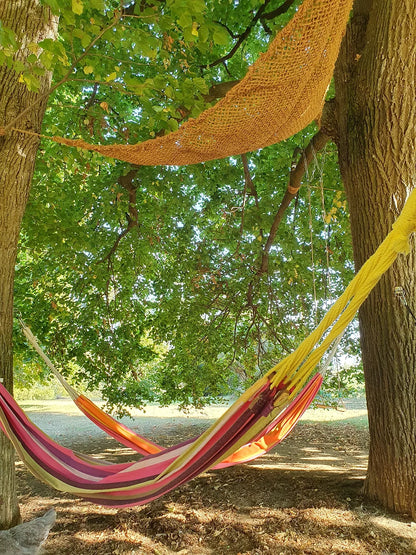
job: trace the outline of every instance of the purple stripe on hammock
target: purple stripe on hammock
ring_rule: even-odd
[[[128,504],[134,505],[147,503],[151,499],[155,499],[178,487],[198,475],[211,466],[212,460],[217,460],[228,446],[228,444],[238,433],[233,434],[230,428],[230,439],[222,448],[218,455],[218,451],[212,452],[216,444],[213,445],[210,451],[196,461],[191,466],[187,467],[185,473],[181,470],[176,478],[169,481],[167,485],[155,489],[142,496],[138,496],[136,492],[129,495],[127,491],[125,495],[118,496],[117,493],[113,494],[110,491],[105,498],[99,497],[95,498],[89,497],[84,497],[88,500],[98,502],[110,506],[124,506]],[[237,437],[241,437],[241,432],[245,433],[244,426],[238,428],[240,432]],[[262,412],[256,415],[256,420],[262,415]],[[263,407],[266,405],[263,401]],[[275,390],[274,395],[277,394]]]
[[[69,482],[68,478],[67,473],[63,474],[59,473],[59,475],[54,469],[51,474],[57,477],[62,476],[67,483],[69,483],[75,487],[77,486],[77,480],[71,480]],[[37,457],[36,453],[33,453],[32,449],[27,449],[28,453],[32,456],[35,461],[44,466],[44,462]],[[95,465],[89,466],[82,463],[82,470],[88,467],[88,470],[92,470],[97,471],[97,466]],[[89,484],[89,489],[99,489],[103,484],[96,483],[94,484]],[[65,457],[72,465],[74,463],[74,459]],[[149,478],[149,474],[146,478],[147,481],[152,478],[157,477],[157,474]],[[131,486],[138,483],[137,479],[132,482]],[[153,458],[158,459],[157,455],[153,455],[148,458]],[[80,481],[84,482],[84,479],[78,479],[78,483]],[[107,487],[111,487],[111,484],[106,484]],[[168,451],[176,449],[174,447]],[[108,470],[106,468],[106,472],[108,476]],[[234,430],[237,426],[233,426]],[[58,451],[58,455],[62,454]],[[139,483],[142,481],[140,479]],[[78,468],[81,469],[81,467]]]
[[[187,481],[210,466],[212,460],[218,460],[219,456],[228,448],[228,444],[236,437],[237,440],[248,427],[248,429],[263,415],[271,409],[270,399],[274,397],[274,392],[269,390],[267,385],[260,392],[256,392],[239,418],[229,429],[225,434],[221,430],[215,432],[214,437],[221,433],[226,436],[226,441],[220,441],[224,444],[218,453],[218,441],[209,440],[211,446],[206,453],[192,464],[178,471],[179,473],[174,481],[171,481],[163,487],[154,489],[145,496],[139,496],[135,502],[126,492],[127,496],[126,501],[130,504],[144,503],[150,499],[154,499],[160,496]],[[117,500],[112,492],[108,492],[108,497],[112,498],[112,500],[105,498],[105,504],[120,504],[121,499]],[[89,484],[89,489],[99,489],[103,484]],[[95,499],[95,501],[103,503],[104,500],[94,496],[89,498],[85,496],[88,499]],[[259,413],[253,415],[253,409],[259,409]],[[139,484],[136,478],[131,485]],[[263,394],[265,388],[268,393],[267,396]],[[254,405],[251,409],[249,405],[254,402]],[[106,487],[112,487],[107,482]],[[157,455],[150,456],[157,459]],[[73,486],[77,487],[75,480]],[[245,417],[250,413],[250,418]],[[124,500],[122,505],[127,504]],[[256,401],[256,396],[260,398]],[[97,467],[93,465],[94,470]]]
[[[86,468],[92,476],[103,477],[113,474],[115,465],[108,463],[104,463],[101,461],[97,464],[89,463],[77,457],[75,453],[68,448],[62,447],[36,427],[25,415],[18,406],[8,392],[7,398],[1,390],[0,404],[3,399],[9,413],[13,414],[14,418],[19,422],[21,427],[28,433],[34,436],[39,443],[63,463],[68,465],[79,471],[84,472]],[[122,470],[128,467],[128,463],[121,463],[118,470]],[[16,434],[17,437],[20,441],[20,435]],[[31,457],[33,451],[30,449]],[[25,449],[29,451],[25,445]],[[110,464],[112,468],[108,468]],[[73,454],[76,458],[71,456]]]

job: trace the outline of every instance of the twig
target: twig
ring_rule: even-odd
[[[241,157],[243,164],[244,173],[245,179],[245,183],[251,194],[254,197],[255,201],[256,207],[259,208],[258,194],[253,181],[251,177],[246,153],[242,153]]]
[[[129,196],[128,211],[126,214],[127,220],[127,227],[119,233],[113,245],[110,250],[99,262],[100,264],[106,261],[111,266],[111,260],[121,241],[131,230],[139,226],[138,221],[137,198],[136,194],[137,186],[133,185],[133,181],[138,172],[138,168],[134,168],[129,171],[127,175],[119,177],[118,182],[124,189],[128,191]]]
[[[295,0],[287,0],[280,6],[274,10],[268,13],[264,13],[266,8],[270,1],[271,0],[265,0],[263,4],[256,13],[246,29],[239,35],[233,33],[226,24],[220,22],[216,22],[225,28],[233,39],[237,39],[237,41],[229,53],[209,64],[207,67],[211,68],[227,61],[234,55],[241,45],[247,38],[258,21],[260,21],[267,34],[271,34],[271,31],[264,21],[273,19],[288,11]]]
[[[225,28],[231,37],[234,39],[238,38],[239,35],[232,32],[232,30],[225,24],[219,21],[215,21],[215,23]]]
[[[85,109],[87,110],[92,106],[95,101],[96,96],[98,91],[98,83],[94,83],[94,85],[92,93],[86,104]]]
[[[210,68],[214,67],[223,63],[232,57],[249,35],[252,29],[260,18],[264,11],[270,0],[265,0],[264,4],[262,5],[254,16],[252,20],[245,30],[239,35],[236,43],[231,50],[231,51],[222,57],[210,63],[207,67]]]
[[[295,1],[296,0],[286,0],[283,4],[274,10],[270,12],[266,13],[261,16],[261,20],[270,20],[275,18],[287,12],[288,10],[292,5]]]

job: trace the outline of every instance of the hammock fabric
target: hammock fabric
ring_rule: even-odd
[[[54,137],[55,142],[95,151],[107,156],[139,165],[186,165],[248,152],[282,141],[301,130],[320,115],[352,4],[352,0],[305,0],[289,24],[278,33],[266,52],[251,66],[246,76],[218,103],[201,114],[198,118],[188,120],[176,132],[133,145],[116,144],[103,146],[90,144],[83,141]]]
[[[35,475],[57,489],[78,495],[101,504],[117,506],[128,506],[142,504],[157,498],[208,469],[242,462],[266,451],[281,440],[291,429],[315,394],[314,388],[320,386],[319,373],[305,386],[324,353],[343,331],[383,274],[392,264],[400,253],[409,253],[408,237],[416,230],[416,188],[411,193],[393,228],[374,254],[366,262],[317,327],[297,348],[243,394],[216,423],[198,438],[145,457],[137,463],[109,465],[75,453],[56,444],[28,420],[4,387],[0,383],[0,422],[3,430],[11,440],[23,461]]]
[[[24,334],[29,342],[45,362],[55,376],[68,393],[76,405],[85,416],[102,430],[121,444],[144,455],[160,453],[164,448],[134,431],[105,412],[86,396],[78,393],[64,378],[41,348],[32,332],[21,319],[20,323]],[[308,407],[318,392],[322,382],[323,376],[335,353],[341,339],[341,335],[332,348],[330,353],[313,382],[305,390],[279,417],[279,424],[276,430],[276,424],[273,425],[273,430],[267,429],[264,436],[253,444],[246,445],[241,448],[228,459],[214,468],[228,466],[231,460],[233,464],[249,461],[264,453],[264,449],[267,445],[271,447],[282,440],[289,433],[303,413]]]
[[[268,451],[288,434],[316,394],[322,382],[322,377],[318,372],[299,395],[282,412],[281,408],[288,398],[288,386],[282,380],[277,388],[272,386],[270,379],[262,378],[242,396],[223,416],[198,438],[182,443],[153,455],[149,455],[138,462],[119,464],[109,464],[84,455],[77,454],[59,445],[36,427],[25,415],[4,387],[0,383],[0,426],[13,443],[24,463],[34,475],[56,489],[77,495],[99,504],[120,507],[144,504],[155,499],[177,487],[210,468],[220,468],[248,461]],[[243,445],[249,447],[243,454],[240,449]]]

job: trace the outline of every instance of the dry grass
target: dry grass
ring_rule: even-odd
[[[300,424],[291,436],[274,452],[250,464],[212,472],[208,472],[172,493],[146,506],[121,510],[99,507],[54,491],[32,478],[19,462],[18,469],[18,483],[24,521],[54,506],[58,514],[57,522],[45,546],[45,554],[118,554],[165,555],[177,553],[183,555],[261,555],[269,553],[275,555],[332,554],[341,555],[410,555],[416,552],[416,525],[406,518],[388,514],[363,500],[361,488],[366,466],[368,437],[366,429],[338,423],[338,425],[309,422]],[[54,417],[55,432],[62,442],[72,446],[77,450],[100,454],[111,460],[129,460],[137,456],[102,436],[83,436],[57,430]],[[192,417],[182,421],[182,425],[173,425],[169,416],[159,417],[157,431],[152,435],[159,443],[172,443],[195,435],[210,415],[204,414],[201,421]]]

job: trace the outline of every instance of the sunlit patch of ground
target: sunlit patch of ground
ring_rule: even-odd
[[[409,555],[416,554],[416,526],[410,519],[388,514],[363,499],[361,491],[366,466],[368,439],[367,428],[344,424],[357,416],[351,410],[342,423],[339,419],[346,414],[332,411],[335,420],[325,424],[318,420],[318,413],[307,412],[306,418],[282,444],[272,452],[249,464],[206,473],[170,494],[146,506],[120,510],[100,507],[54,491],[29,475],[22,465],[18,464],[18,483],[23,519],[30,519],[53,507],[57,510],[57,522],[45,546],[45,554],[80,555],[84,554],[197,555],[261,555],[269,553],[273,555]],[[104,434],[86,424],[83,418],[59,413],[55,406],[50,412],[32,412],[36,424],[48,429],[59,441],[82,452],[94,453],[110,461],[135,460],[138,455],[106,438]],[[183,417],[166,409],[159,413],[154,406],[152,414],[129,422],[161,444],[167,445],[192,437],[208,425],[224,408],[207,409],[202,415]],[[328,420],[329,411],[322,411]]]

